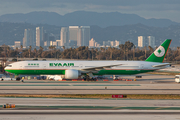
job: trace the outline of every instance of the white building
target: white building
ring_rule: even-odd
[[[35,38],[34,31],[30,29],[25,29],[24,32],[23,43],[23,47],[26,48],[29,46],[35,46],[34,41],[35,43]]]
[[[62,27],[61,30],[60,35],[61,33],[60,37],[61,35],[61,46],[68,46],[69,40],[69,29],[66,27]]]
[[[69,40],[77,41],[79,32],[79,28],[80,30],[79,26],[69,26]]]
[[[150,46],[153,48],[155,47],[155,37],[151,36],[148,36],[147,39],[149,44],[147,45]]]
[[[44,43],[43,38],[43,27],[36,27],[36,46],[40,47],[41,45],[43,48]]]
[[[95,47],[95,43],[96,41],[92,38],[93,39],[89,40],[89,47]]]
[[[138,47],[144,47],[145,45],[145,37],[143,36],[138,36]]]
[[[80,26],[79,32],[77,33],[79,33],[78,36],[77,42],[77,46],[89,46],[88,43],[89,45],[90,35],[90,26]]]

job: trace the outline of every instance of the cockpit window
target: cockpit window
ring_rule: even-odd
[[[12,67],[12,65],[8,65],[7,67]]]

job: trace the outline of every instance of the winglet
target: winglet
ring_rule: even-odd
[[[171,43],[172,40],[170,39],[166,39],[152,54],[144,61],[153,62],[158,62],[162,63],[163,62],[166,55],[169,47]]]

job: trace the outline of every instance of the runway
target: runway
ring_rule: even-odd
[[[60,83],[62,82],[56,83],[9,83],[0,83],[0,94],[41,94],[47,95],[54,94],[52,95],[65,94],[179,94],[180,92],[180,84],[173,84],[175,83],[169,84],[162,84],[158,83],[154,84],[135,84],[136,82],[129,84],[127,80],[126,84],[125,82],[120,82],[100,83],[87,83],[89,82],[83,83]]]
[[[125,99],[123,100],[101,99],[69,99],[47,98],[2,98],[4,97],[0,98],[0,104],[7,103],[16,104],[17,108],[4,109],[0,108],[0,113],[1,119],[24,120],[38,119],[39,120],[50,120],[48,119],[54,120],[58,119],[73,120],[85,120],[83,119],[90,120],[94,119],[97,120],[106,120],[127,119],[140,120],[138,119],[157,120],[161,119],[165,120],[174,119],[179,119],[180,109],[180,101],[178,100],[129,100]]]
[[[28,108],[31,106],[37,106],[36,108],[38,109],[42,107],[38,107],[39,106],[45,106],[44,108],[48,109],[51,105],[52,107],[52,109],[68,108],[79,109],[75,107],[80,106],[84,106],[84,108],[82,107],[80,108],[87,109],[92,107],[89,106],[93,106],[92,109],[94,106],[94,109],[120,109],[124,108],[129,109],[128,107],[136,107],[137,110],[139,106],[139,109],[144,109],[143,107],[147,107],[145,109],[154,109],[156,108],[160,110],[161,109],[163,109],[163,107],[170,109],[171,108],[176,107],[176,109],[180,109],[180,101],[178,100],[147,100],[129,99],[90,99],[86,98],[82,99],[78,98],[11,98],[13,97],[8,98],[4,97],[0,97],[0,105],[7,104],[5,103],[15,104],[16,106],[16,108]]]
[[[137,111],[129,110],[40,110],[42,111],[36,110],[3,110],[5,111],[1,111],[0,114],[5,115],[3,114],[10,115],[22,115],[20,114],[27,115],[179,115],[180,113],[180,111],[158,110],[135,110]]]
[[[138,79],[136,80],[138,81],[112,81],[112,79],[109,79],[109,81],[105,81],[99,80],[96,82],[75,81],[53,81],[41,80],[43,81],[37,80],[24,80],[23,82],[17,81],[0,81],[0,94],[34,94],[49,95],[54,94],[52,95],[65,94],[179,94],[180,89],[179,84],[175,83],[174,80],[174,76],[166,75],[160,75],[142,74],[142,78]],[[135,77],[136,76],[122,76],[122,78],[126,78],[131,79]]]
[[[157,120],[161,119],[165,120],[174,119],[180,119],[179,115],[180,113],[180,100],[163,100],[127,99],[90,99],[86,98],[82,99],[78,98],[33,98],[29,97],[29,98],[0,97],[0,113],[1,119],[16,120],[29,120],[33,119],[44,120],[54,120],[58,119],[69,120],[90,120],[94,119],[101,120],[110,120],[124,119],[137,120],[141,119],[152,120]],[[174,76],[159,75],[155,75],[145,74],[142,79],[137,79],[137,81],[111,81],[113,80],[105,81],[92,82],[78,81],[50,81],[24,80],[23,82],[17,81],[0,81],[0,94],[7,95],[15,94],[22,95],[37,95],[45,95],[76,94],[180,94],[180,84],[174,83]],[[17,108],[4,109],[1,105],[7,104],[5,103],[15,104]],[[130,79],[134,76],[123,76]]]
[[[53,114],[52,115],[46,114],[48,115],[44,114],[20,114],[15,115],[13,114],[8,114],[10,115],[4,114],[6,115],[1,115],[1,119],[4,120],[60,120],[58,119],[63,120],[117,120],[121,119],[126,120],[176,120],[180,119],[179,115],[177,114],[170,114],[172,115],[166,114],[149,114],[143,115],[145,114],[133,114],[135,115],[129,114],[80,114],[82,115],[76,114],[59,114],[61,115]]]

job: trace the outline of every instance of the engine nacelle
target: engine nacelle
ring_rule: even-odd
[[[65,70],[65,79],[78,79],[79,75],[79,71],[78,70],[70,69],[69,70]]]

